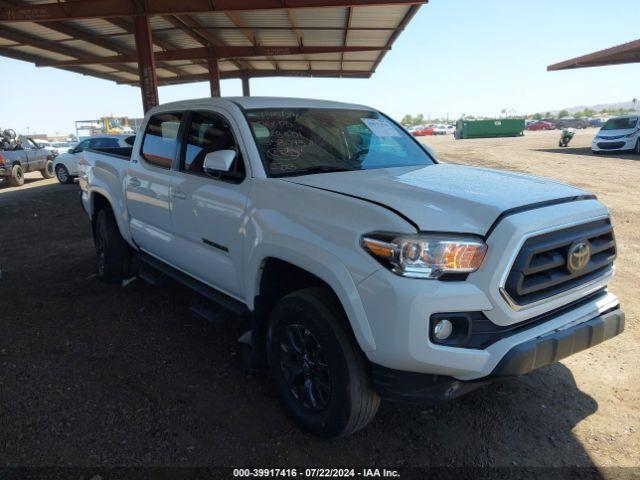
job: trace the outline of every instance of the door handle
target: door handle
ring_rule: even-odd
[[[171,189],[171,195],[172,197],[180,200],[184,200],[187,199],[187,194],[179,190],[173,189]]]
[[[141,184],[140,180],[136,177],[131,177],[128,182],[128,185],[132,187],[140,187],[141,185]]]

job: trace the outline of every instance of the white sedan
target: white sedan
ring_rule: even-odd
[[[633,151],[640,155],[640,118],[636,115],[626,115],[609,119],[602,127],[593,140],[591,149],[593,153],[598,153],[612,151]]]
[[[127,135],[98,135],[82,141],[76,146],[57,156],[54,161],[54,169],[59,182],[65,184],[73,183],[78,174],[78,161],[83,158],[83,152],[90,149],[131,148],[135,140],[135,136]]]

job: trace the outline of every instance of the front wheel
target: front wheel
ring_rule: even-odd
[[[341,307],[331,293],[321,288],[308,288],[289,294],[279,301],[271,315],[267,336],[267,353],[270,369],[281,401],[299,425],[304,429],[321,437],[332,438],[347,436],[365,427],[374,417],[381,401],[372,387],[370,377],[364,357],[345,330],[344,323],[346,319]]]
[[[636,143],[636,145],[634,149],[634,153],[636,154],[640,154],[640,138],[639,138]]]
[[[73,178],[69,173],[67,169],[64,165],[60,164],[56,166],[55,170],[56,176],[58,180],[61,184],[69,184],[73,182]]]
[[[49,179],[54,177],[56,175],[55,174],[53,166],[53,161],[49,160],[46,163],[45,168],[43,168],[40,172],[45,179]]]

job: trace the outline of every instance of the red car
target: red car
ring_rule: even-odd
[[[525,129],[533,131],[546,130],[551,130],[555,129],[554,125],[552,123],[544,121],[538,121],[528,125]]]
[[[411,130],[411,134],[414,136],[421,136],[434,135],[434,128],[429,126],[420,126],[422,127],[417,127]]]

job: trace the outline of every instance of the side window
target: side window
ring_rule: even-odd
[[[176,154],[178,142],[178,137],[180,126],[182,119],[182,113],[164,113],[156,115],[150,119],[146,129],[141,153],[143,158],[149,163],[155,166],[166,169],[170,169]]]
[[[222,116],[209,112],[197,112],[193,114],[188,133],[185,156],[181,171],[195,174],[206,175],[203,168],[205,155],[220,150],[232,150],[236,151],[237,156],[230,170],[230,177],[240,182],[245,172],[244,164],[240,156],[240,151],[235,140],[230,124]]]
[[[99,139],[94,139],[91,144],[91,148],[118,148],[119,146],[117,139],[109,138],[97,138]]]
[[[80,152],[90,148],[90,140],[85,140],[78,144],[75,148],[77,152]]]

